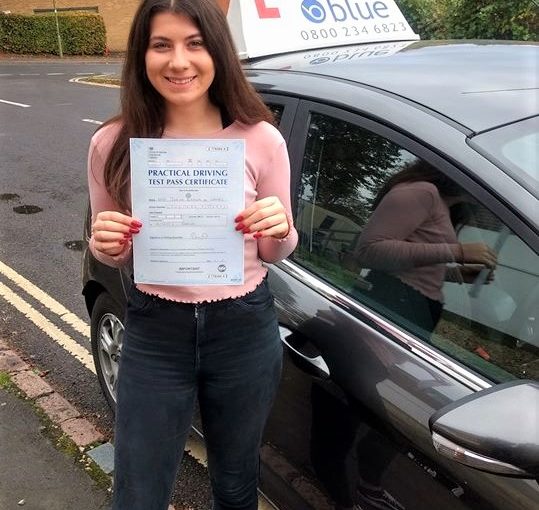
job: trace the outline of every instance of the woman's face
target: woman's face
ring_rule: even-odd
[[[158,93],[163,97],[168,108],[190,108],[198,106],[205,107],[209,102],[209,88],[215,78],[215,70],[213,60],[206,48],[198,27],[189,17],[181,14],[163,12],[153,16],[150,25],[150,36],[145,58],[146,72],[149,80]]]

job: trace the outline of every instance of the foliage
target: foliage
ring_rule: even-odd
[[[413,29],[424,39],[483,39],[536,40],[539,27],[538,16],[539,8],[533,0],[396,0],[396,2]]]
[[[459,0],[455,9],[451,11],[449,16],[452,38],[468,38],[526,40],[536,40],[539,28],[539,7],[530,0],[514,0],[510,1],[504,0]]]
[[[395,0],[407,20],[416,33],[420,34],[422,39],[440,39],[447,38],[446,34],[448,29],[446,21],[450,12],[454,9],[455,5],[459,0]]]
[[[55,14],[35,15],[0,14],[0,51],[15,53],[52,54],[59,54]],[[75,14],[58,14],[58,21],[64,54],[81,55],[104,54],[106,45],[106,38],[105,27],[102,17],[96,14],[79,13]]]

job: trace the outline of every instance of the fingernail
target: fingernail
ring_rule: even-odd
[[[131,228],[130,227],[129,232],[132,233],[136,234],[140,232],[141,231],[137,228]]]
[[[258,232],[252,236],[257,239],[258,239],[262,237],[262,234],[259,232]]]
[[[125,239],[130,239],[132,237],[130,233],[124,233],[123,235]]]
[[[243,229],[243,233],[246,234],[250,233],[250,229],[251,228],[247,227]]]
[[[237,231],[242,230],[246,228],[244,224],[243,223],[239,223],[235,228]]]
[[[240,222],[243,221],[244,218],[242,217],[244,216],[238,215],[235,219],[234,221],[236,222]]]
[[[128,241],[125,239],[120,240],[118,241],[120,245],[121,244],[122,245],[126,243]]]
[[[138,228],[142,227],[142,223],[136,220],[133,220],[131,223],[132,227],[134,227]]]

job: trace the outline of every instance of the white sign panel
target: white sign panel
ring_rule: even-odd
[[[231,0],[229,4],[228,18],[241,58],[249,58],[292,51],[362,43],[418,40],[419,36],[415,34],[393,0]]]

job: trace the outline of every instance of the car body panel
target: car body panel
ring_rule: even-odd
[[[288,352],[280,395],[267,427],[265,441],[279,451],[286,452],[286,460],[296,466],[304,466],[295,476],[315,480],[323,466],[311,466],[319,453],[325,463],[333,461],[331,468],[345,478],[350,475],[347,464],[354,455],[353,447],[374,428],[390,459],[383,473],[383,481],[407,509],[428,510],[434,507],[445,510],[498,508],[510,510],[533,508],[539,496],[538,487],[526,481],[512,480],[485,474],[442,458],[434,450],[428,429],[428,418],[438,409],[473,392],[470,388],[456,381],[441,370],[425,364],[422,359],[348,313],[338,304],[330,301],[280,267],[272,266],[269,283],[275,295],[280,320],[294,331],[299,332],[325,360],[333,376],[330,382],[317,381],[297,368]],[[322,398],[313,396],[313,389],[316,385],[325,387],[328,394],[343,405],[340,412],[322,412],[313,408]],[[324,503],[318,501],[311,508],[324,508]],[[358,462],[370,463],[371,459],[354,458]],[[316,441],[318,437],[324,437],[324,445]]]
[[[444,406],[496,383],[480,370],[459,361],[336,288],[332,283],[290,259],[269,267],[269,281],[274,295],[280,323],[289,331],[281,387],[265,433],[262,449],[261,487],[282,510],[330,510],[337,508],[335,496],[352,491],[359,468],[378,469],[382,484],[406,510],[530,510],[539,507],[539,485],[534,481],[520,480],[484,473],[443,457],[434,450],[428,419]],[[408,43],[379,44],[368,50],[363,46],[318,50],[253,61],[245,67],[249,80],[270,106],[280,106],[280,129],[288,144],[292,174],[292,197],[294,212],[298,211],[298,192],[307,142],[307,132],[312,112],[332,116],[380,135],[439,168],[494,214],[521,240],[522,254],[514,264],[500,269],[500,285],[512,299],[535,305],[539,296],[527,268],[526,249],[539,253],[537,200],[534,195],[470,144],[474,133],[537,113],[537,46],[530,44],[436,44]],[[130,280],[130,268],[121,271],[103,267],[86,252],[84,286],[91,312],[91,297],[98,289],[106,289],[123,305]],[[447,283],[447,310],[463,317],[477,319],[471,297]],[[506,333],[512,334],[531,312],[516,316],[502,309],[499,313],[509,313]],[[307,358],[323,358],[329,374],[313,369]],[[486,238],[490,244],[497,244],[493,232],[470,232],[461,234]],[[492,318],[486,311],[482,321],[486,326]],[[339,509],[353,507],[342,500]],[[362,510],[371,510],[367,503],[360,502]],[[378,58],[363,58],[370,51]],[[491,58],[492,66],[480,65]]]
[[[324,50],[306,52],[294,55],[294,59],[285,56],[266,60],[262,63],[253,63],[251,67],[259,69],[278,68],[282,66],[281,60],[286,59],[287,71],[307,73],[353,81],[393,93],[444,115],[476,132],[488,129],[539,113],[537,98],[538,83],[537,64],[539,57],[539,46],[534,44],[524,45],[498,44],[494,42],[474,42],[455,44],[417,42],[396,53],[379,58],[331,58],[327,63],[323,62]],[[485,66],[484,62],[496,62],[494,66]],[[340,51],[347,51],[346,47]]]

